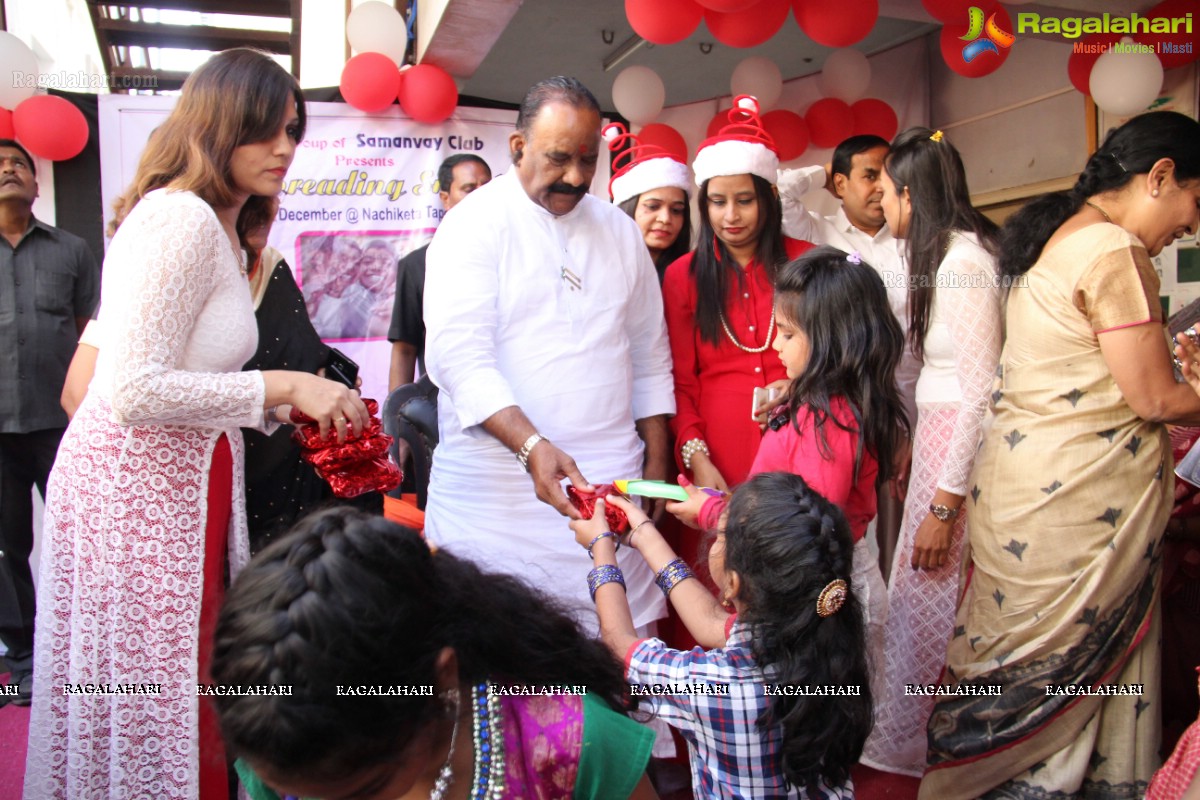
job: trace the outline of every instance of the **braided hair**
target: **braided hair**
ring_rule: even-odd
[[[290,685],[291,695],[215,697],[223,735],[232,752],[250,761],[317,782],[343,778],[392,760],[444,712],[438,697],[401,695],[337,696],[338,685],[427,686],[434,684],[437,658],[444,648],[454,648],[461,682],[475,684],[491,678],[510,684],[585,685],[615,709],[627,710],[628,690],[622,667],[602,644],[584,636],[573,619],[553,600],[510,576],[485,573],[473,564],[443,551],[434,556],[417,533],[384,519],[341,506],[308,516],[288,535],[263,550],[233,583],[221,612],[215,636],[212,679],[222,686]]]
[[[1007,220],[1001,232],[999,264],[1002,275],[1017,276],[1026,272],[1036,263],[1046,243],[1060,226],[1076,213],[1090,197],[1123,189],[1136,175],[1148,173],[1159,159],[1171,158],[1175,165],[1175,180],[1179,182],[1200,176],[1200,123],[1177,112],[1159,111],[1139,115],[1110,131],[1097,151],[1093,153],[1071,191],[1046,194],[1031,200]]]
[[[774,696],[768,709],[758,721],[760,729],[779,724],[783,729],[782,758],[785,777],[793,785],[816,797],[820,778],[833,787],[844,783],[860,756],[872,723],[872,699],[870,694],[863,611],[851,579],[853,544],[848,524],[839,509],[813,490],[797,475],[781,472],[755,474],[732,494],[725,531],[725,567],[741,578],[742,620],[750,628],[752,653],[770,682],[793,685],[860,686],[860,696]],[[850,588],[843,606],[829,617],[819,617],[816,603],[824,587],[836,579],[844,579]]]

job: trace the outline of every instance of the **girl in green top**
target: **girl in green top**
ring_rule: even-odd
[[[200,689],[215,696],[226,744],[239,756],[238,770],[252,798],[354,798],[358,800],[498,798],[656,798],[645,773],[654,733],[624,715],[630,704],[621,666],[600,643],[585,638],[569,615],[551,600],[510,576],[488,574],[444,551],[433,555],[417,533],[385,520],[340,507],[310,516],[255,558],[232,586],[217,627],[212,683]]]

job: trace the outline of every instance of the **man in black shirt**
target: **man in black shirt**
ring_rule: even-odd
[[[0,636],[12,674],[8,685],[19,686],[18,694],[0,696],[0,701],[28,706],[32,692],[35,597],[29,559],[33,544],[33,486],[45,497],[46,483],[68,420],[58,401],[79,335],[98,302],[99,273],[94,256],[83,239],[34,219],[31,207],[38,192],[33,158],[16,141],[0,138],[0,294]]]
[[[427,245],[413,251],[398,262],[396,288],[388,340],[393,343],[389,376],[389,393],[399,386],[413,382],[417,365],[424,374],[425,325],[423,319],[423,300]],[[446,213],[468,194],[491,180],[491,170],[483,159],[472,154],[456,154],[447,158],[438,169],[439,194]]]

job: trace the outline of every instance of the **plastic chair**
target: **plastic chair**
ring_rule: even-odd
[[[385,433],[393,437],[390,452],[391,457],[404,471],[405,479],[402,485],[388,494],[398,500],[403,492],[415,492],[417,508],[423,511],[426,505],[433,453],[438,441],[437,410],[437,388],[426,375],[417,382],[398,387],[386,399],[381,415]],[[399,451],[400,440],[407,445],[408,457],[401,461]]]

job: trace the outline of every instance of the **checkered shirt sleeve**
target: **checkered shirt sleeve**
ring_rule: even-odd
[[[762,731],[756,721],[769,704],[762,672],[756,665],[749,647],[749,634],[745,627],[735,623],[725,647],[707,651],[698,647],[686,652],[672,649],[658,639],[644,639],[632,647],[626,660],[626,679],[653,713],[680,732],[689,745],[694,792],[697,798],[760,800],[764,798],[826,800],[851,800],[854,795],[851,781],[837,788],[823,784],[815,795],[787,785],[779,753],[783,731],[777,726]]]

